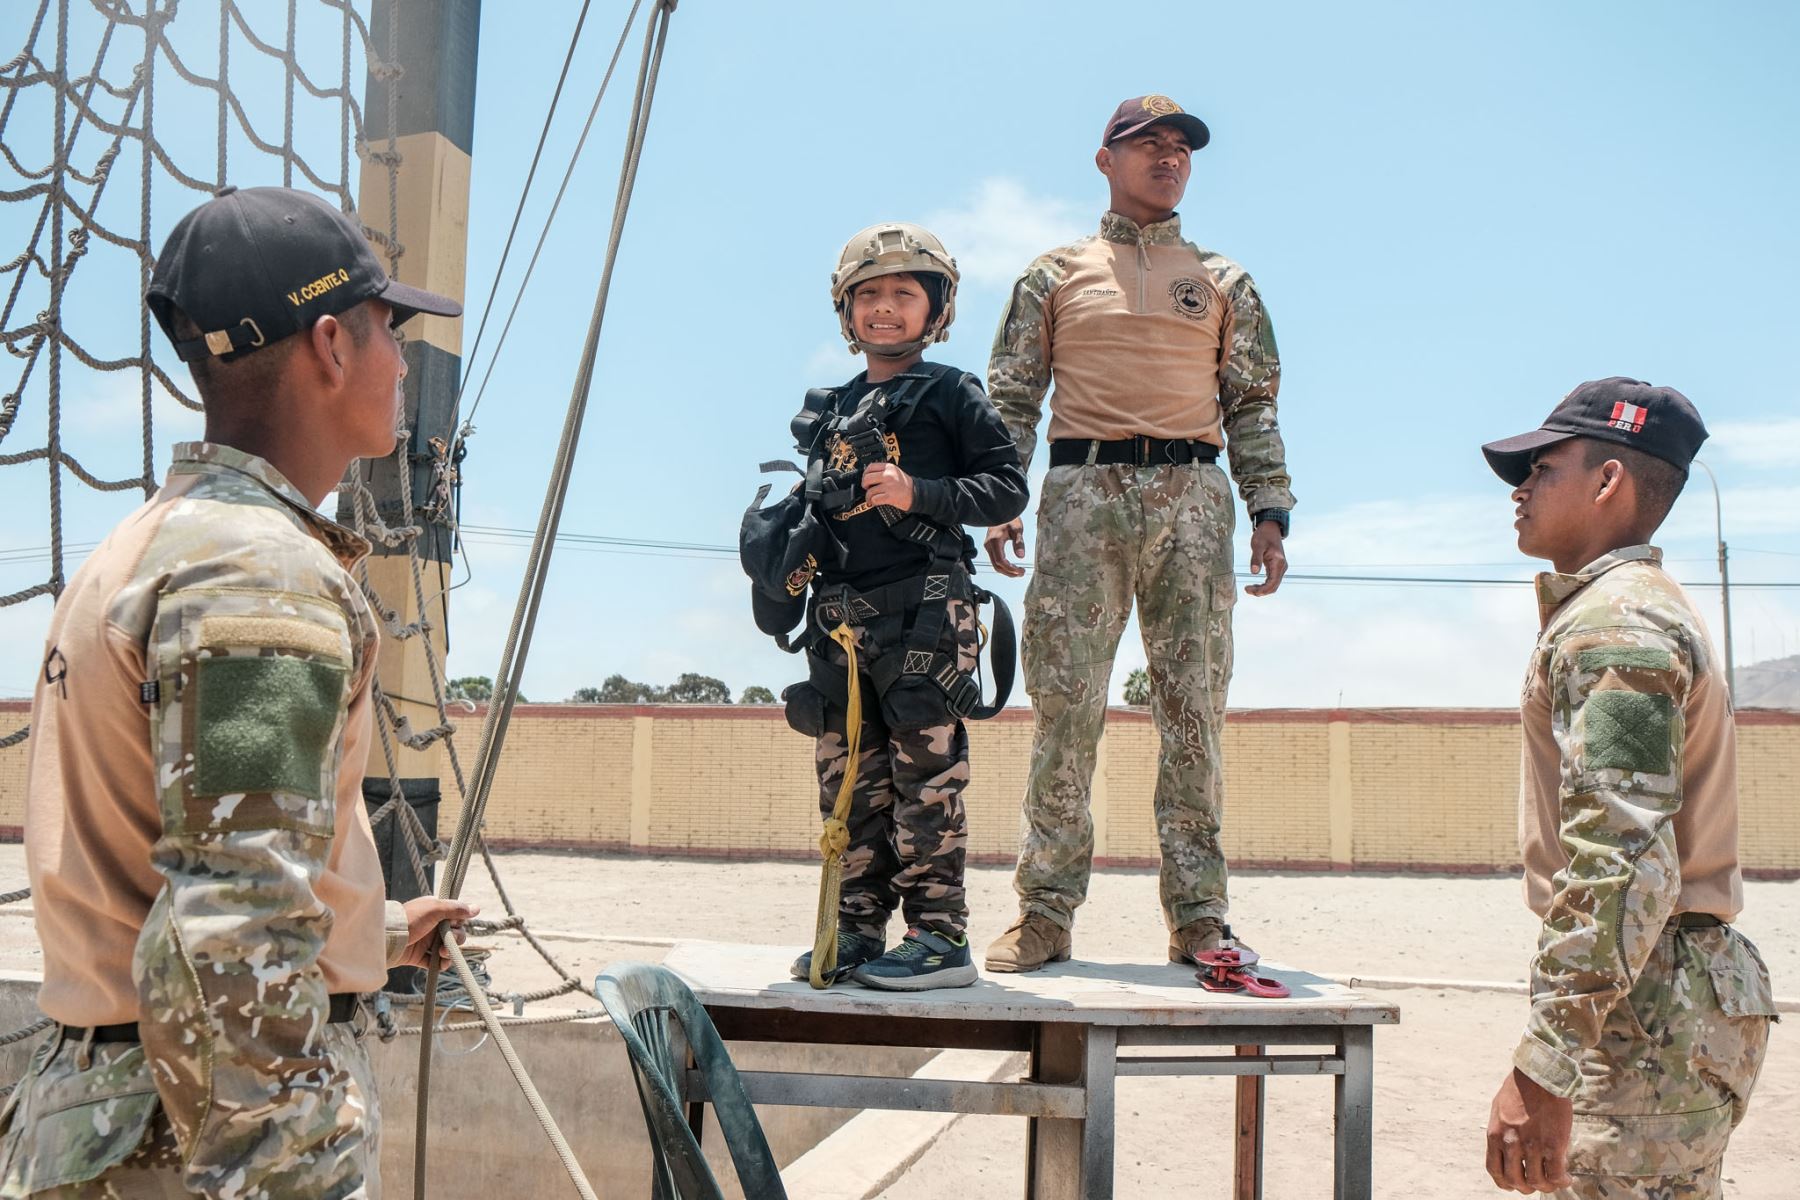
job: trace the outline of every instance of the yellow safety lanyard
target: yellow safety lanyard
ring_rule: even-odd
[[[859,764],[862,707],[855,634],[846,623],[841,622],[828,634],[845,652],[848,662],[847,738],[848,750],[843,775],[830,817],[825,820],[819,843],[823,861],[818,910],[809,981],[814,989],[827,989],[837,966],[837,913],[841,891],[843,856],[849,844],[848,820]]]

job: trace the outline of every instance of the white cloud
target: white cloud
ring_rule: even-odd
[[[960,266],[965,282],[980,286],[1007,288],[1034,258],[1089,231],[1092,216],[1073,203],[1054,197],[1032,195],[1020,182],[1004,177],[989,177],[978,184],[973,195],[961,207],[934,212],[925,224],[942,239]]]
[[[1703,457],[1713,457],[1753,469],[1776,468],[1800,469],[1800,417],[1779,417],[1770,419],[1727,421],[1713,427]]]

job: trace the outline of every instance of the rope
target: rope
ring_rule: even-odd
[[[596,357],[614,270],[641,157],[674,0],[657,0],[648,19],[613,215],[600,280],[578,370],[528,566],[519,597],[477,757],[473,790],[464,789],[465,802],[438,891],[443,898],[459,896],[473,848],[480,842],[480,831],[511,712],[517,695],[542,595],[592,386]],[[451,958],[477,1012],[527,1098],[581,1197],[595,1196],[555,1122],[536,1091],[453,939],[444,938],[440,927],[439,938]],[[415,1197],[425,1197],[424,1165],[428,1132],[429,1081],[424,1072],[433,1046],[434,971],[430,972],[421,1037],[421,1071],[416,1135]]]
[[[552,226],[620,57],[641,2],[635,0],[595,95],[581,133],[572,152],[564,175],[533,250],[533,254],[521,279],[510,309],[465,422],[471,422],[478,409],[494,367],[503,348]],[[480,332],[485,329],[488,313],[484,310],[482,322],[468,360],[473,365],[475,350],[479,348]],[[468,384],[466,375],[452,409],[460,413],[462,394]],[[494,285],[496,291],[500,276],[497,267]],[[522,210],[525,198],[522,192],[520,206]],[[493,295],[491,291],[488,303],[492,305]],[[512,245],[510,232],[507,247]]]
[[[544,588],[593,381],[595,359],[614,268],[638,168],[672,8],[672,0],[657,0],[648,24],[613,217],[600,282],[575,383],[527,567],[482,734],[472,781],[439,894],[452,898],[460,893],[475,836],[481,825],[497,769],[500,750],[522,680],[524,666]]]
[[[858,773],[862,722],[862,701],[855,635],[846,623],[841,622],[829,635],[843,650],[848,658],[847,747],[846,765],[830,817],[825,820],[819,843],[822,859],[822,868],[813,952],[810,961],[809,984],[816,989],[828,988],[837,967],[837,915],[841,894],[843,856],[849,844],[848,819]]]

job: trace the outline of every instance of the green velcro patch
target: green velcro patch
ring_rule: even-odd
[[[1613,647],[1600,647],[1579,651],[1576,668],[1581,672],[1602,671],[1611,668],[1630,668],[1667,671],[1673,670],[1673,656],[1669,651],[1650,647],[1617,646]]]
[[[195,718],[193,795],[220,796],[241,793],[286,792],[320,801],[324,762],[343,702],[347,670],[341,665],[287,656],[202,657],[197,672],[198,707]]]
[[[1652,774],[1667,774],[1671,768],[1670,739],[1673,707],[1669,696],[1617,690],[1603,690],[1590,694],[1583,709],[1583,765],[1586,770],[1619,769]]]

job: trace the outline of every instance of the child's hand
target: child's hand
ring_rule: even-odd
[[[870,504],[892,507],[902,512],[910,511],[914,502],[914,483],[910,476],[891,463],[876,463],[866,468],[860,480]]]

